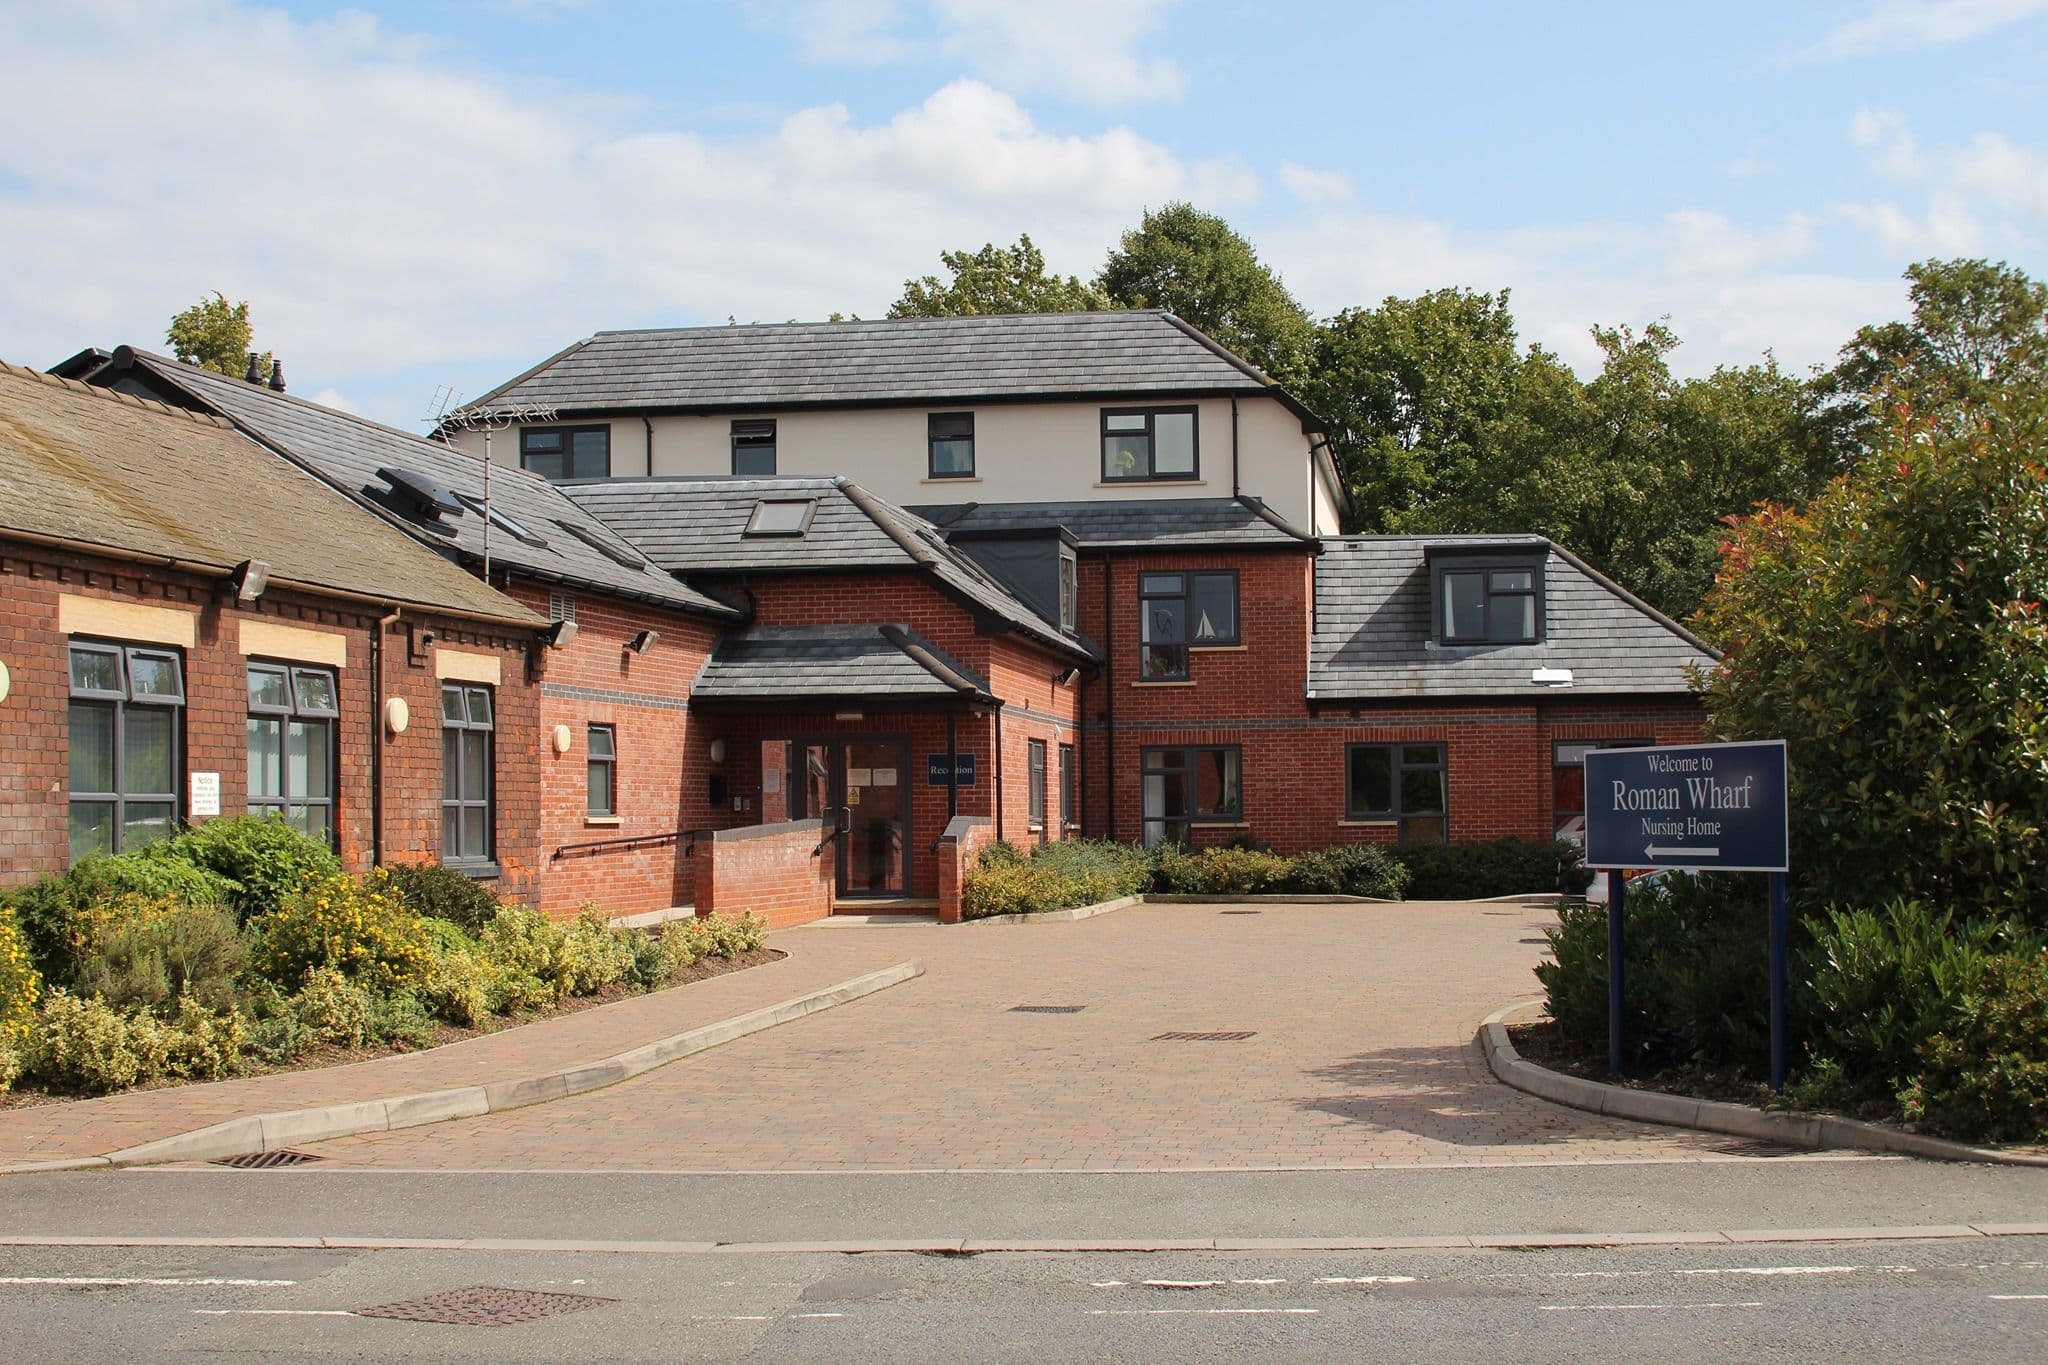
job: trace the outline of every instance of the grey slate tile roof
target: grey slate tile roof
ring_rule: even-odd
[[[1314,545],[1314,537],[1286,522],[1255,497],[1113,501],[1063,501],[914,506],[908,510],[935,523],[945,534],[1064,528],[1081,546],[1095,548],[1161,548],[1185,546]]]
[[[757,626],[723,638],[693,684],[691,697],[707,701],[747,701],[833,697],[924,698],[987,698],[987,683],[906,626],[896,623],[794,627]]]
[[[123,347],[116,357],[132,354],[136,366],[280,452],[306,465],[338,488],[388,508],[389,485],[376,472],[386,467],[420,473],[456,492],[482,498],[482,461],[448,446],[191,365]],[[489,536],[491,561],[537,577],[681,610],[734,618],[741,614],[646,564],[629,546],[550,483],[520,469],[494,466],[491,472],[491,509],[547,543],[530,545],[497,526]],[[443,543],[466,560],[480,562],[485,543],[483,518],[471,510],[439,519],[450,534],[422,532],[429,541]],[[571,526],[634,563],[620,564],[569,530]]]
[[[0,364],[0,535],[10,530],[218,568],[253,559],[268,563],[273,579],[505,622],[539,625],[539,618],[317,479],[259,446],[218,418]]]
[[[473,410],[541,403],[565,412],[676,410],[1074,395],[1264,392],[1270,387],[1265,375],[1161,310],[1007,315],[610,331],[597,333],[468,405]]]
[[[572,482],[559,487],[665,570],[706,580],[739,573],[822,572],[843,569],[896,569],[921,571],[949,591],[1021,634],[1081,658],[1094,657],[1086,645],[1037,613],[978,564],[952,547],[929,521],[883,500],[844,478],[781,476],[770,478],[676,476]],[[804,535],[747,535],[746,530],[758,502],[812,499],[817,505]]]
[[[1316,566],[1317,627],[1311,640],[1310,697],[1373,699],[1463,696],[1567,697],[1589,695],[1682,694],[1688,691],[1685,665],[1713,666],[1714,656],[1704,644],[1547,539],[1529,536],[1356,537],[1329,538]],[[1529,552],[1543,556],[1545,639],[1534,645],[1440,646],[1434,643],[1428,552],[1431,546]],[[1574,683],[1554,691],[1530,682],[1535,668],[1571,669]]]

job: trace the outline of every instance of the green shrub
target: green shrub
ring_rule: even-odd
[[[233,888],[224,878],[186,863],[158,861],[139,853],[113,856],[97,855],[82,860],[65,873],[46,876],[5,896],[18,918],[36,968],[47,981],[60,982],[69,978],[75,957],[111,923],[108,906],[122,896],[140,896],[155,901],[178,901],[193,905],[225,903]]]
[[[409,1050],[433,1046],[438,1038],[438,1023],[433,1011],[418,991],[411,988],[373,995],[368,1026],[369,1038],[374,1042],[393,1044]]]
[[[251,967],[258,975],[289,990],[318,969],[332,968],[377,990],[390,990],[417,982],[426,975],[432,954],[424,923],[390,895],[374,889],[343,872],[316,879],[288,896],[279,908],[252,921]]]
[[[592,995],[626,978],[632,970],[634,957],[626,932],[613,930],[604,914],[592,904],[586,904],[570,924],[564,937],[560,968],[560,988],[564,995]]]
[[[1413,874],[1406,897],[1416,900],[1463,900],[1531,893],[1555,893],[1559,888],[1561,871],[1571,848],[1559,842],[1504,838],[1486,842],[1402,845],[1391,850],[1391,855]]]
[[[21,1043],[14,1041],[0,1041],[0,1094],[9,1090],[25,1069],[26,1061]]]
[[[428,863],[390,866],[379,870],[372,878],[416,915],[448,921],[474,935],[499,912],[499,902],[487,887],[470,877],[440,865]]]
[[[709,941],[707,932],[699,927],[703,922],[695,917],[667,921],[661,925],[658,934],[665,952],[674,959],[674,971],[697,964],[705,956]]]
[[[1979,965],[1956,1003],[1948,1027],[1930,1037],[1924,1049],[1922,1072],[1902,1096],[1905,1116],[1969,1141],[2034,1142],[2048,1139],[2048,956],[2037,952],[2002,954]]]
[[[683,965],[664,934],[657,932],[634,932],[627,937],[627,946],[633,960],[627,978],[642,991],[652,990],[669,980]]]
[[[14,1078],[9,1066],[19,1069],[20,1057],[19,1051],[32,1025],[42,993],[43,980],[32,961],[28,945],[9,908],[0,905],[0,1091],[4,1091]]]
[[[1287,889],[1295,874],[1295,863],[1290,859],[1276,854],[1249,849],[1211,848],[1196,851],[1168,848],[1158,858],[1157,883],[1163,891],[1185,894],[1238,895],[1278,892]]]
[[[27,1070],[52,1088],[94,1094],[123,1089],[169,1077],[218,1077],[236,1070],[246,1037],[244,1020],[235,1011],[214,1012],[192,1001],[182,1001],[175,1017],[167,1021],[142,1013],[127,1016],[98,1000],[81,998],[56,988],[45,1003],[37,1027],[26,1050]]]
[[[1294,872],[1287,889],[1306,894],[1334,894],[1364,896],[1399,901],[1412,880],[1412,873],[1384,849],[1375,845],[1349,844],[1305,853],[1294,859]]]
[[[1141,893],[1151,885],[1157,864],[1153,854],[1141,846],[1102,840],[1071,839],[1041,844],[1032,854],[1030,864],[1052,871],[1080,884],[1073,893],[1084,897],[1071,902],[1075,905],[1091,904]]]
[[[985,846],[979,856],[979,865],[984,866],[1015,865],[1024,861],[1025,855],[1017,846],[1005,840],[995,840]]]
[[[77,957],[69,984],[78,994],[98,996],[118,1010],[145,1009],[162,1014],[184,997],[216,1010],[234,1002],[237,977],[247,957],[246,944],[231,912],[215,905],[195,905],[126,895],[112,901],[112,923]]]
[[[229,885],[228,900],[243,921],[278,910],[286,899],[316,879],[331,878],[341,873],[340,861],[326,844],[303,835],[279,817],[246,815],[208,820],[149,846],[139,856],[153,861],[186,864],[216,875]]]
[[[676,956],[677,970],[708,957],[735,958],[760,947],[766,933],[766,923],[748,912],[736,918],[720,915],[671,921],[662,926],[662,936],[670,952]]]
[[[1107,841],[1067,840],[1038,845],[1027,859],[1005,842],[988,845],[962,887],[962,914],[967,920],[1006,914],[1043,912],[1095,904],[1140,893],[1153,877],[1153,855],[1141,848]]]
[[[962,889],[962,916],[966,919],[1048,911],[1067,907],[1065,893],[1071,889],[1067,881],[1049,868],[1038,867],[1022,862],[999,861],[981,865],[967,877]]]
[[[356,1049],[365,1046],[373,1036],[372,1022],[376,1004],[371,991],[332,966],[313,967],[289,1002],[291,1009],[307,1039]]]
[[[505,988],[504,1007],[550,1008],[567,993],[561,987],[566,974],[567,929],[535,909],[506,906],[477,936],[484,959],[502,972]]]

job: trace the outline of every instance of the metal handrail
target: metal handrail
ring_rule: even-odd
[[[695,831],[673,831],[663,833],[624,837],[558,846],[551,855],[550,861],[562,859],[565,855],[578,855],[627,846],[650,845],[686,840],[690,842],[689,854],[694,852]]]

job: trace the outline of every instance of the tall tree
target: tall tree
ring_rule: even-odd
[[[1096,283],[1115,307],[1163,308],[1204,331],[1284,383],[1299,381],[1305,374],[1315,330],[1311,318],[1249,244],[1221,218],[1179,201],[1145,213],[1140,226],[1123,234],[1119,246],[1112,250]]]
[[[1102,293],[1074,276],[1062,277],[1046,273],[1043,255],[1026,233],[1010,248],[989,243],[978,251],[942,251],[941,262],[952,278],[944,281],[932,274],[905,282],[903,295],[887,311],[890,318],[955,316],[1102,310],[1110,305]]]
[[[176,358],[222,374],[240,377],[246,375],[253,333],[247,300],[230,304],[218,291],[172,317],[165,336]],[[262,379],[269,379],[274,359],[267,351],[258,357]]]
[[[2048,386],[2048,287],[2008,264],[1977,259],[1918,262],[1907,269],[1912,319],[1863,327],[1843,350],[1832,376],[1834,391],[1846,398],[1869,405],[1885,394],[1926,405],[1952,400],[1977,404],[1999,390],[2016,385]]]

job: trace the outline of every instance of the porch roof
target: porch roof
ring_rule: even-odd
[[[789,703],[801,700],[807,707],[839,698],[922,703],[993,703],[987,681],[904,624],[872,624],[817,626],[758,626],[723,639],[692,685],[692,704],[733,705],[764,702]]]

